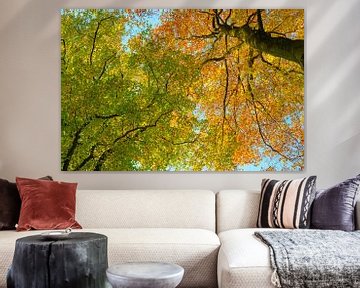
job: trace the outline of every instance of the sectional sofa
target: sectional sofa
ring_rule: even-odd
[[[253,232],[260,229],[255,228],[260,195],[258,191],[232,190],[226,190],[216,193],[206,190],[77,190],[76,218],[83,227],[83,231],[96,232],[108,236],[108,255],[109,265],[122,262],[143,261],[162,261],[175,263],[181,265],[185,270],[184,278],[179,287],[218,287],[223,288],[250,287],[273,287],[270,280],[271,274],[269,252],[268,247],[253,236]],[[16,239],[25,236],[37,234],[45,231],[29,231],[25,232],[5,231],[0,231],[0,288],[6,287],[6,277],[7,269],[11,265]],[[357,205],[358,213],[357,223],[360,223],[360,205]]]

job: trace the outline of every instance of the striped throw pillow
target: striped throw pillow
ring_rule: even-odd
[[[308,228],[310,224],[310,207],[315,195],[315,190],[316,176],[311,176],[305,178],[281,181],[269,179],[263,179],[261,186],[261,195],[257,223],[257,227],[270,228]]]

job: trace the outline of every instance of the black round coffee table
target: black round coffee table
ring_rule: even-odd
[[[105,287],[106,279],[106,270],[108,266],[107,251],[107,237],[101,234],[84,232],[74,232],[69,234],[66,238],[57,240],[53,239],[44,238],[39,230],[39,235],[25,237],[17,239],[15,246],[15,252],[11,268],[8,273],[7,282],[8,288],[17,287],[56,288],[94,288]]]

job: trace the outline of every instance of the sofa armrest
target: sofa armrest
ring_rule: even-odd
[[[356,203],[355,210],[355,222],[356,222],[355,224],[356,230],[360,230],[360,199],[358,199]]]

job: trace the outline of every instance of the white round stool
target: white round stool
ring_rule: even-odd
[[[180,266],[175,264],[158,262],[131,262],[129,263],[119,264],[109,267],[106,272],[107,277],[109,281],[114,288],[175,288],[181,281],[185,270]]]

